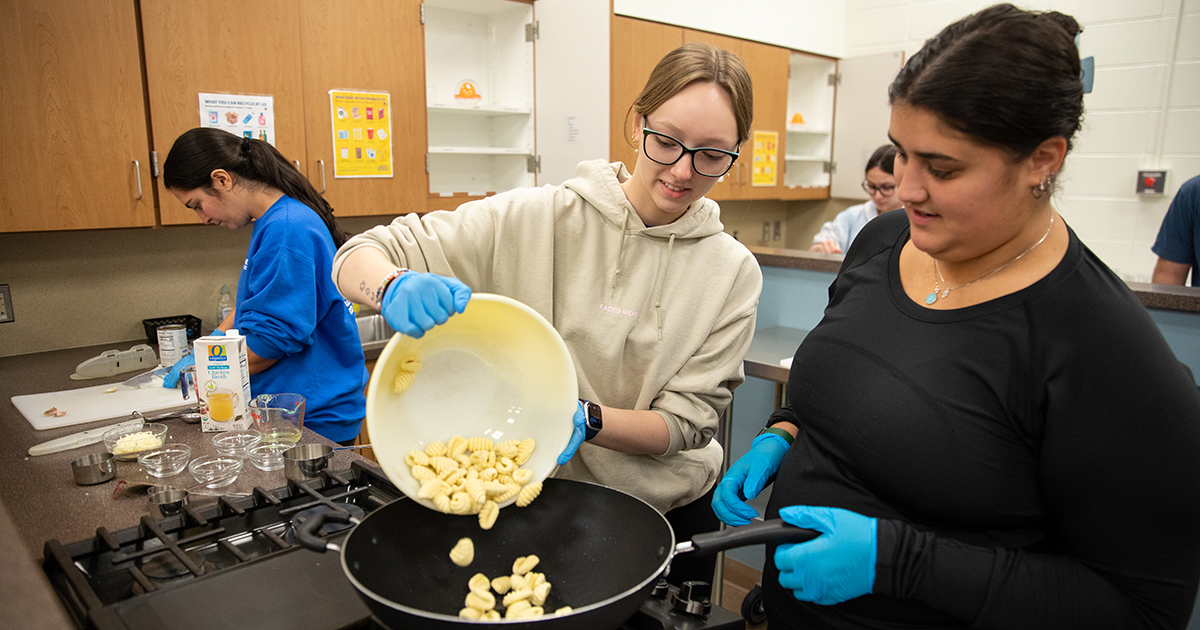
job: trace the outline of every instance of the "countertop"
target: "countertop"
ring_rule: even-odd
[[[840,268],[843,256],[789,249],[752,246],[748,248],[755,256],[760,265],[764,266],[836,273]],[[1200,313],[1200,288],[1170,285],[1164,285],[1136,282],[1126,283],[1146,308]]]
[[[129,493],[116,500],[111,497],[117,480],[148,482],[186,487],[196,483],[188,472],[161,480],[146,475],[135,462],[117,462],[116,479],[93,486],[75,485],[69,463],[76,458],[106,450],[103,443],[37,457],[28,456],[29,447],[54,438],[120,421],[110,420],[36,432],[11,402],[12,396],[123,382],[136,372],[76,382],[68,377],[79,363],[112,348],[129,347],[134,341],[11,357],[0,358],[0,426],[6,439],[0,444],[0,550],[18,549],[28,553],[30,559],[41,560],[44,543],[53,538],[67,544],[92,537],[100,525],[113,532],[137,525],[142,515],[149,513],[145,493]],[[28,617],[5,617],[17,608],[30,609],[29,598],[49,598],[57,605],[57,596],[50,591],[40,567],[32,562],[12,568],[6,562],[4,584],[22,585],[19,590],[0,589],[0,623],[0,627],[65,627],[58,622],[66,620],[60,609],[50,608],[32,626]],[[163,421],[168,426],[168,440],[187,443],[193,448],[192,457],[216,453],[211,441],[212,433],[202,433],[199,424],[187,424],[177,418]],[[270,490],[287,485],[283,471],[262,472],[248,462],[235,483],[220,490],[228,492],[251,492],[256,485]],[[333,470],[347,469],[354,460],[363,459],[354,451],[337,451],[330,465]],[[313,431],[305,430],[301,443],[314,442],[337,446]],[[203,508],[217,501],[217,497],[196,497],[191,505]],[[5,511],[13,526],[5,527]]]

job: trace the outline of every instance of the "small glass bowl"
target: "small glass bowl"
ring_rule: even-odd
[[[127,462],[135,461],[141,452],[158,448],[162,446],[168,429],[166,425],[159,423],[145,423],[140,426],[135,426],[112,429],[102,435],[103,441],[108,451],[113,454],[115,460]],[[149,435],[138,438],[130,437],[141,433],[148,433]]]
[[[189,466],[189,470],[198,483],[206,484],[207,488],[218,488],[233,484],[244,465],[244,459],[240,457],[227,455],[200,456],[192,460]]]
[[[246,457],[250,448],[259,444],[262,439],[262,435],[258,430],[248,429],[249,430],[229,431],[218,433],[212,437],[212,442],[218,453],[222,455],[229,455],[237,457]]]
[[[263,471],[273,471],[280,470],[284,467],[283,452],[288,450],[294,446],[291,442],[269,442],[259,444],[249,449],[248,458],[254,466]]]
[[[147,474],[157,478],[169,477],[180,473],[186,468],[191,457],[191,448],[187,444],[177,443],[167,443],[158,448],[141,452],[137,458],[138,463]]]

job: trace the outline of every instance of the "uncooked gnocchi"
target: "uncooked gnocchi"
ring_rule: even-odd
[[[451,550],[449,554],[451,559],[457,566],[464,567],[468,566],[474,560],[474,546],[473,541],[469,538],[461,538]]]
[[[417,498],[432,502],[438,510],[444,513],[460,515],[478,515],[480,527],[486,530],[494,526],[499,514],[499,505],[514,498],[519,507],[527,507],[541,492],[541,482],[533,482],[533,470],[519,467],[527,462],[536,447],[535,439],[506,440],[497,444],[489,438],[455,436],[445,443],[438,441],[428,444],[424,450],[412,450],[406,455],[405,462],[414,478],[420,483]]]
[[[416,356],[409,356],[401,360],[398,370],[393,382],[393,393],[399,394],[404,392],[411,386],[415,379],[415,375],[421,370],[421,362]]]
[[[521,488],[517,497],[516,504],[519,507],[526,507],[539,495],[542,489],[542,482],[537,482],[528,484]]]

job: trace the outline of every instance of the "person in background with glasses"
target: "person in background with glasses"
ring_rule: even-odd
[[[669,53],[657,64],[626,118],[638,155],[631,174],[624,164],[598,160],[579,163],[577,177],[557,186],[514,190],[462,205],[454,211],[405,215],[350,239],[336,257],[332,274],[341,292],[351,300],[378,308],[393,329],[416,338],[464,310],[472,291],[501,294],[525,303],[553,323],[575,359],[581,403],[573,418],[574,438],[560,457],[557,476],[599,483],[635,495],[665,514],[680,539],[720,527],[709,501],[722,466],[722,447],[713,440],[734,388],[744,380],[742,363],[753,334],[762,276],[753,254],[723,231],[718,205],[704,196],[734,163],[750,133],[753,105],[751,79],[741,60],[733,53],[703,44],[688,44]],[[675,558],[669,581],[713,580],[714,559]]]
[[[861,229],[872,219],[887,212],[901,208],[903,204],[896,194],[896,180],[893,174],[893,165],[897,149],[890,143],[876,149],[867,162],[862,188],[869,195],[869,200],[865,203],[853,206],[839,213],[834,220],[825,223],[814,237],[810,251],[835,254],[844,254]]]

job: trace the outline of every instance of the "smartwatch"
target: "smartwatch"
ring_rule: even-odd
[[[585,441],[590,441],[603,429],[602,412],[601,408],[598,404],[585,400],[581,400],[584,409],[585,421]]]

